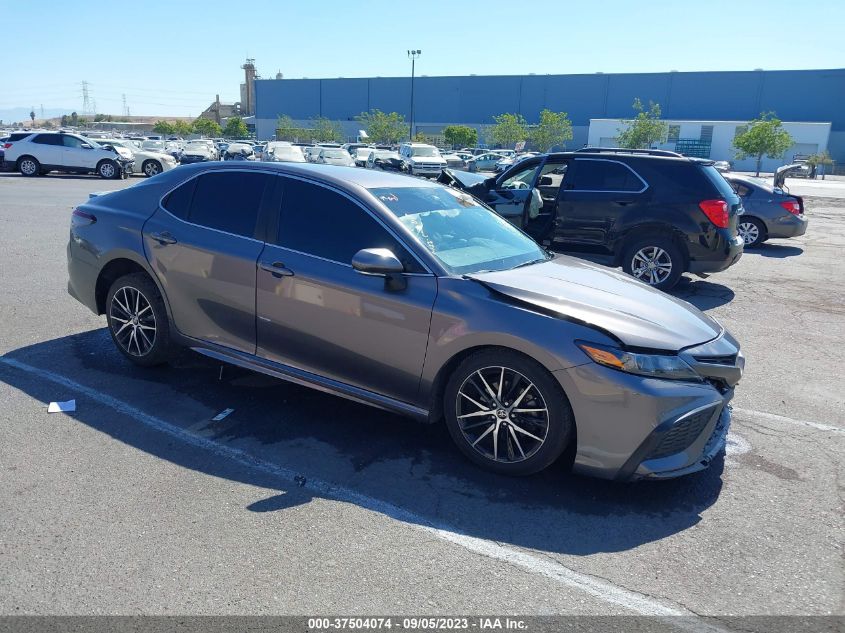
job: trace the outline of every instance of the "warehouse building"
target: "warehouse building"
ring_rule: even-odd
[[[634,98],[660,103],[664,118],[674,121],[747,121],[771,110],[784,121],[830,124],[827,148],[838,163],[845,160],[845,69],[828,70],[640,73],[624,74],[416,77],[414,91],[415,132],[436,133],[449,124],[468,124],[481,130],[493,123],[492,117],[505,112],[521,113],[529,123],[536,123],[543,108],[567,112],[573,124],[574,139],[567,144],[571,149],[587,144],[591,119],[621,119],[631,117]],[[302,79],[259,79],[255,81],[255,115],[257,135],[262,139],[273,137],[279,115],[288,115],[303,127],[314,117],[324,117],[341,122],[345,133],[353,139],[361,126],[354,120],[359,113],[373,109],[400,113],[410,118],[410,77],[372,78]],[[727,159],[733,156],[710,156],[715,159]]]

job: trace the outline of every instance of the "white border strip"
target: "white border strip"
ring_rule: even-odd
[[[732,411],[738,415],[778,422],[809,427],[817,430],[841,434],[845,434],[845,427],[841,427],[803,420],[795,419],[775,414],[748,409],[743,408],[733,407]]]
[[[307,477],[304,487],[336,500],[354,504],[402,522],[480,555],[522,568],[568,587],[582,591],[597,599],[623,608],[640,615],[653,616],[689,616],[681,620],[672,622],[680,628],[698,631],[725,631],[721,627],[688,617],[697,615],[679,605],[670,605],[596,577],[573,570],[557,562],[533,555],[525,551],[503,546],[495,542],[463,534],[445,524],[439,524],[392,504],[316,478]],[[130,417],[153,429],[167,434],[185,443],[291,482],[297,477],[301,480],[301,475],[292,470],[255,457],[239,449],[221,444],[193,434],[162,419],[144,412],[122,401],[48,370],[41,369],[6,357],[0,357],[1,363],[63,386]]]

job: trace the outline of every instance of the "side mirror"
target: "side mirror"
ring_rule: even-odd
[[[542,175],[538,184],[540,186],[550,186],[553,184],[553,180],[550,176],[544,175],[543,177]]]
[[[404,266],[394,254],[389,249],[381,248],[360,249],[354,256],[352,260],[352,266],[355,270],[364,274],[375,275],[386,275],[400,273],[404,271]]]
[[[86,149],[92,149],[92,147],[91,145],[86,143],[82,143],[81,146],[81,148]],[[113,151],[113,148],[112,149]]]

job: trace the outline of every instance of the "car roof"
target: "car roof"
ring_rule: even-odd
[[[350,167],[303,163],[283,163],[238,161],[235,165],[228,162],[211,162],[183,165],[167,173],[180,172],[189,176],[196,172],[215,170],[246,170],[271,171],[294,176],[299,176],[333,186],[340,189],[353,192],[361,188],[381,188],[440,187],[444,185],[428,180],[386,171],[364,169],[357,167]]]

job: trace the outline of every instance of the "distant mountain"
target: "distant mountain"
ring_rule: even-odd
[[[28,121],[31,107],[16,107],[12,108],[4,108],[0,109],[0,120],[6,123],[21,121]],[[79,113],[79,108],[45,108],[43,118],[41,112],[40,107],[35,106],[36,119],[59,117],[64,114],[69,114],[75,110]]]

